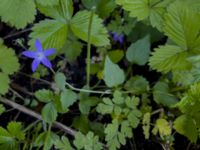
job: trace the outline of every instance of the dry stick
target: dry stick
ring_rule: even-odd
[[[3,37],[4,40],[12,37],[15,36],[19,35],[32,30],[32,28],[29,28],[25,29],[15,33],[7,35],[8,36]]]
[[[42,116],[35,112],[25,107],[10,100],[4,98],[0,98],[0,102],[1,102],[20,111],[33,117],[38,119],[39,120],[43,120],[42,117]],[[62,130],[66,133],[71,135],[74,136],[75,136],[76,132],[76,131],[68,127],[63,124],[56,121],[53,124],[53,126]]]

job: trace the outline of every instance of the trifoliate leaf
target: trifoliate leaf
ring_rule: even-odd
[[[180,47],[171,45],[166,45],[164,46],[160,46],[160,47],[155,49],[155,52],[153,52],[151,58],[150,56],[149,64],[151,67],[151,68],[161,72],[166,73],[172,70],[183,70],[188,69],[191,67],[191,63],[189,63],[186,59],[188,55],[187,51],[182,50]]]
[[[2,44],[0,42],[0,68],[3,73],[11,75],[12,74],[18,70],[19,68],[18,58],[16,57],[13,49],[9,48],[8,48]]]
[[[166,136],[171,134],[171,129],[167,120],[163,119],[157,119],[156,122],[155,127],[152,132],[155,134],[156,132],[155,133],[156,129],[159,133],[161,137]]]
[[[148,112],[146,113],[145,113],[143,117],[142,123],[143,127],[142,125],[143,131],[143,133],[145,137],[145,139],[149,139],[149,135],[150,125],[151,114]]]
[[[176,119],[174,122],[174,127],[177,132],[185,136],[193,142],[195,143],[197,139],[198,135],[198,132],[195,121],[191,116],[187,115],[182,115],[177,118]]]
[[[37,2],[38,3],[44,6],[51,6],[57,4],[58,4],[59,0],[36,0]]]
[[[168,5],[172,0],[164,0],[166,1],[158,0],[154,1],[146,0],[116,0],[117,4],[122,5],[122,6],[125,10],[130,11],[130,16],[133,17],[137,17],[138,20],[143,20],[149,18],[150,22],[152,26],[158,28],[160,31],[162,28],[162,24],[164,20],[163,15],[165,14],[166,10],[166,8]]]
[[[49,103],[45,105],[42,110],[42,117],[44,121],[48,123],[52,123],[56,120],[57,116],[57,111],[54,105],[52,104],[54,103]]]
[[[108,56],[107,56],[105,60],[104,75],[104,80],[106,84],[108,87],[112,87],[117,86],[123,83],[125,79],[125,75],[123,70],[116,64],[113,63]]]
[[[35,92],[35,96],[38,100],[42,102],[47,103],[53,100],[54,99],[53,92],[49,90],[43,89],[41,90],[39,90]]]
[[[111,99],[107,98],[103,98],[103,103],[98,104],[97,108],[97,112],[101,113],[102,114],[111,114],[113,112],[114,106],[113,101],[112,103]]]
[[[37,6],[40,12],[47,16],[51,18],[55,18],[53,19],[61,21],[66,22],[70,20],[73,14],[73,4],[72,0],[47,0],[48,2],[48,4],[50,3],[54,5],[43,5],[42,3],[45,3],[41,1],[47,1],[45,0],[38,0],[38,4],[39,3]]]
[[[68,27],[66,23],[66,22],[55,20],[45,19],[47,20],[40,21],[39,23],[35,24],[33,28],[33,32],[30,34],[31,40],[30,39],[29,44],[33,49],[35,41],[36,38],[40,40],[44,48],[44,49],[53,48],[57,49],[58,50],[63,47],[64,44],[66,40],[68,31]]]
[[[185,50],[200,50],[200,37],[199,33],[200,31],[200,22],[196,20],[200,20],[200,15],[194,10],[190,7],[188,7],[187,3],[185,3],[181,1],[177,1],[174,3],[172,3],[168,9],[168,12],[166,16],[165,23],[164,31],[167,36],[182,48]]]
[[[146,36],[132,44],[131,45],[128,49],[126,53],[126,57],[130,62],[135,63],[139,65],[145,65],[147,62],[149,58],[150,52],[150,38],[148,34],[147,36]]]
[[[158,104],[162,104],[169,107],[175,105],[178,101],[176,97],[172,94],[170,93],[168,84],[164,82],[160,82],[162,81],[158,82],[157,82],[155,86],[153,88],[153,95],[154,99]]]
[[[55,148],[61,150],[73,150],[73,149],[67,137],[63,136],[62,136],[60,140],[55,141],[54,145],[55,143]]]
[[[0,84],[1,82],[0,87],[0,94],[4,95],[5,94],[8,92],[10,80],[8,76],[8,75],[5,74],[0,72]]]
[[[80,11],[77,13],[75,15],[72,19],[70,26],[74,34],[81,39],[87,42],[88,40],[88,30],[90,22],[92,12],[91,12],[84,10],[85,11]],[[107,33],[106,29],[103,25],[103,20],[99,18],[96,14],[94,14],[92,20],[90,36],[91,42],[93,44],[96,46],[104,46],[109,45],[108,33]]]
[[[34,0],[26,0],[20,1],[22,0],[1,0],[0,9],[0,17],[2,20],[3,21],[11,25],[12,26],[16,27],[17,29],[21,29],[25,27],[28,23],[32,23],[34,21],[36,12]]]

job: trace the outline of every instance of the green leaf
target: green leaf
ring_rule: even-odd
[[[147,113],[145,113],[143,117],[142,123],[143,127],[142,125],[143,131],[143,133],[145,137],[145,139],[149,139],[150,124],[151,115],[148,111]]]
[[[152,26],[158,28],[160,31],[162,28],[162,24],[164,21],[163,15],[165,14],[166,10],[166,8],[168,5],[172,0],[164,0],[166,1],[160,0],[153,1],[151,0],[116,0],[117,4],[122,5],[122,6],[125,10],[130,11],[130,16],[133,17],[138,17],[136,18],[140,21],[141,20],[149,19],[150,22]]]
[[[77,13],[75,15],[72,19],[70,26],[74,34],[82,40],[88,42],[88,32],[89,24],[91,16],[91,12],[84,10],[85,11],[80,11]],[[109,45],[108,32],[107,34],[106,28],[102,25],[103,20],[99,18],[95,13],[93,16],[91,27],[91,30],[90,35],[91,43],[95,45],[96,46],[104,46]]]
[[[154,133],[154,134],[158,131],[161,137],[169,135],[171,135],[171,129],[169,124],[167,120],[163,119],[157,119],[156,122],[155,127],[152,132]]]
[[[44,5],[41,3],[45,3],[44,2],[44,0],[38,0],[38,4],[39,3],[37,6],[41,13],[42,13],[47,16],[51,18],[55,18],[54,19],[62,21],[67,23],[66,20],[69,21],[71,18],[73,14],[73,4],[72,0],[51,0],[45,1],[46,4],[48,3],[49,4],[51,3],[51,5]]]
[[[195,143],[197,140],[198,135],[198,131],[196,126],[195,121],[191,116],[187,115],[182,115],[177,118],[176,119],[174,122],[174,127],[177,132],[185,136],[190,140]]]
[[[54,48],[58,50],[63,47],[64,44],[66,40],[68,31],[68,27],[66,23],[66,22],[61,21],[57,20],[45,19],[34,25],[33,30],[30,35],[31,41],[30,39],[29,44],[33,49],[35,41],[36,38],[40,40],[44,48],[45,49],[50,48]]]
[[[35,92],[35,95],[38,100],[42,102],[47,103],[53,100],[54,98],[53,92],[49,90],[45,89],[41,89],[43,90],[39,90]]]
[[[88,134],[86,136],[84,135],[80,132],[78,132],[78,134],[77,132],[75,136],[74,145],[78,148],[76,149],[92,150],[102,150],[103,146],[102,148],[102,145],[99,141],[99,137],[94,135],[94,133],[92,132],[88,132]]]
[[[9,122],[9,123],[7,127],[8,130],[12,136],[17,138],[19,140],[24,140],[25,138],[25,134],[22,130],[22,124],[19,122]]]
[[[166,16],[164,31],[167,36],[182,48],[185,50],[199,50],[200,48],[200,34],[199,36],[200,28],[200,22],[196,20],[200,20],[200,15],[192,9],[194,8],[188,7],[187,3],[185,3],[181,1],[176,1],[175,3],[171,4],[169,8],[168,7],[168,12]]]
[[[113,63],[108,56],[107,56],[105,60],[104,75],[104,80],[107,86],[110,87],[114,87],[119,85],[123,83],[125,79],[125,75],[123,70],[121,69],[120,68],[118,65]]]
[[[131,77],[125,84],[125,89],[132,92],[136,94],[141,94],[149,89],[149,83],[144,77],[140,76],[133,76],[135,77]]]
[[[182,50],[180,47],[171,45],[166,45],[164,46],[160,46],[160,47],[155,49],[155,52],[153,52],[151,58],[150,56],[149,64],[151,67],[151,68],[161,72],[166,73],[173,70],[181,70],[188,69],[191,67],[191,63],[189,63],[186,59],[188,55],[187,51]]]
[[[108,54],[108,55],[110,59],[113,63],[117,63],[124,57],[124,53],[123,50],[111,50],[113,51],[109,51]]]
[[[18,71],[19,67],[18,59],[15,55],[14,50],[10,48],[8,48],[1,43],[1,40],[0,43],[0,68],[3,73],[11,75],[12,74],[17,71]]]
[[[101,113],[102,114],[111,114],[113,112],[114,106],[113,102],[108,98],[103,98],[103,103],[98,104],[97,108],[97,112]]]
[[[158,81],[160,82],[157,82],[155,86],[153,88],[153,95],[154,99],[158,104],[162,104],[169,107],[175,105],[178,101],[176,97],[172,94],[170,93],[168,84],[164,82]]]
[[[69,106],[70,106],[77,101],[77,94],[71,90],[65,89],[61,94],[60,100],[62,105],[63,110],[67,110]]]
[[[0,104],[0,115],[5,112],[6,109],[5,109],[4,105]]]
[[[57,115],[57,111],[54,105],[52,104],[54,103],[48,103],[43,107],[42,112],[42,118],[43,118],[45,122],[50,123],[54,123],[52,122],[56,121]]]
[[[126,53],[126,57],[130,62],[135,63],[139,65],[145,65],[147,62],[149,58],[150,52],[150,38],[148,34],[147,36],[146,36],[132,44],[131,45],[128,49]]]
[[[25,27],[28,23],[32,23],[34,21],[36,13],[35,5],[34,0],[22,0],[24,1],[18,0],[1,0],[0,10],[0,14],[1,20],[11,25],[12,26],[16,27],[17,29],[21,29]]]
[[[37,2],[38,3],[44,6],[51,6],[57,4],[58,4],[59,0],[36,0]]]
[[[62,73],[56,73],[55,78],[56,86],[61,90],[65,90],[66,80],[66,78],[64,74]]]
[[[1,127],[0,128],[0,148],[2,148],[12,150],[17,150],[18,148],[17,142],[16,141],[9,132],[5,129]]]
[[[73,149],[67,137],[63,136],[62,136],[60,140],[56,140],[54,144],[55,144],[55,148],[61,150],[73,150]]]
[[[10,80],[8,76],[8,75],[5,74],[0,72],[0,84],[1,82],[0,87],[0,94],[4,95],[5,94],[7,93],[9,88]]]
[[[83,47],[82,43],[76,40],[70,41],[72,40],[67,40],[62,49],[63,54],[64,53],[67,60],[68,61],[70,61],[71,62],[76,60],[77,58],[81,53]]]

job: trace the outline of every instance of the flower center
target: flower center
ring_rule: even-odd
[[[37,54],[37,58],[38,60],[42,60],[44,58],[44,54],[40,52],[38,53]]]

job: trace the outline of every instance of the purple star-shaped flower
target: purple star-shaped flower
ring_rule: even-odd
[[[27,57],[32,58],[34,59],[32,63],[32,70],[34,73],[41,62],[44,66],[45,66],[51,69],[52,68],[52,64],[51,63],[48,59],[47,56],[52,55],[55,51],[56,50],[52,48],[47,50],[43,50],[41,42],[37,39],[36,39],[35,43],[35,47],[36,51],[30,51],[28,50],[23,52],[22,54]]]
[[[120,34],[113,32],[111,34],[114,41],[119,42],[121,45],[123,43],[124,39],[124,35],[122,34]]]

